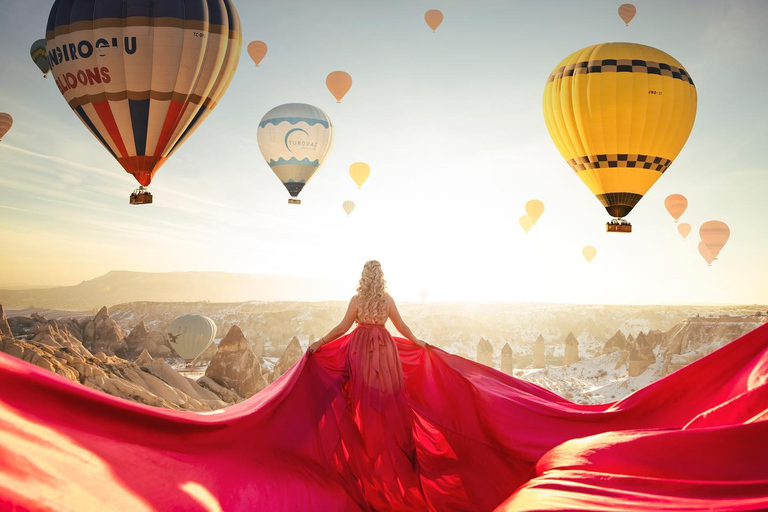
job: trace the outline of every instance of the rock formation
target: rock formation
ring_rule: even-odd
[[[631,346],[633,341],[635,340],[635,337],[630,333],[628,337],[627,335],[627,344]]]
[[[601,354],[605,355],[614,352],[618,350],[627,350],[630,348],[627,339],[623,333],[619,329],[611,338],[607,340],[602,349]]]
[[[501,371],[512,376],[515,364],[514,355],[511,346],[507,342],[502,349],[501,354]]]
[[[205,372],[205,376],[218,384],[234,391],[243,398],[247,398],[266,387],[267,382],[262,373],[259,359],[253,351],[250,344],[238,326],[233,326],[219,344],[217,352]]]
[[[648,367],[656,361],[655,355],[645,333],[641,332],[632,344],[629,356],[629,377],[635,377],[641,375]]]
[[[164,333],[157,331],[151,331],[147,329],[143,321],[142,321],[133,328],[125,339],[125,343],[127,348],[126,357],[130,359],[145,351],[153,357],[161,357],[163,358],[172,356],[173,352]]]
[[[477,350],[477,362],[488,366],[492,365],[493,352],[493,348],[489,341],[482,337],[478,343]]]
[[[545,359],[545,342],[543,336],[539,335],[534,343],[533,350],[533,368],[543,368],[546,366]]]
[[[564,359],[563,364],[567,366],[576,362],[579,360],[579,344],[577,338],[570,331],[565,340]]]
[[[2,305],[0,303],[0,339],[6,337],[13,337],[11,329],[9,325]]]
[[[114,320],[109,317],[109,313],[106,306],[99,311],[95,317],[84,325],[83,330],[83,344],[87,349],[93,353],[102,351],[109,355],[125,355],[126,349],[127,348],[124,340],[125,334],[118,324]]]
[[[663,344],[665,340],[665,336],[663,332],[659,330],[649,330],[646,334],[647,341],[652,348],[658,347]]]
[[[303,350],[297,337],[294,336],[287,346],[283,353],[280,357],[269,377],[269,382],[271,383],[282,375],[296,363],[303,355]]]

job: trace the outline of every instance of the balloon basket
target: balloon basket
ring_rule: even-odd
[[[606,232],[625,233],[632,233],[632,227],[630,223],[623,220],[613,220],[606,223]]]
[[[153,204],[153,197],[151,193],[142,186],[140,186],[139,189],[134,190],[129,199],[130,204],[134,205],[149,204]]]
[[[301,200],[299,199],[290,198],[289,200],[288,198],[288,204],[301,204]]]

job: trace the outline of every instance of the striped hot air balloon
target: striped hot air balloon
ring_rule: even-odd
[[[128,173],[132,174],[141,186],[148,186],[156,172],[207,117],[226,91],[239,61],[242,43],[239,16],[231,0],[108,0],[86,1],[56,0],[50,12],[46,35],[48,56],[53,76],[62,95],[79,118]]]
[[[30,54],[31,58],[35,64],[40,70],[45,78],[51,69],[48,61],[46,49],[46,39],[39,39],[33,43],[30,49]]]
[[[286,188],[292,197],[289,201],[290,204],[301,204],[296,198],[328,156],[333,147],[334,137],[333,127],[329,118],[321,109],[308,104],[294,103],[281,105],[272,109],[263,116],[257,131],[257,141],[262,154],[270,167]]]
[[[342,206],[348,217],[354,210],[355,208],[355,203],[352,201],[347,200],[343,202]]]
[[[729,239],[730,235],[730,230],[727,224],[721,221],[713,220],[704,223],[700,228],[699,232],[701,240],[711,254],[713,259],[717,259],[722,249]]]
[[[665,200],[665,207],[669,214],[674,218],[676,223],[680,217],[685,212],[686,208],[687,210],[688,202],[684,195],[679,194],[673,194],[668,196]]]
[[[679,62],[664,52],[651,47],[632,43],[607,43],[584,48],[565,58],[551,73],[544,90],[543,107],[547,129],[562,156],[615,220],[608,224],[607,231],[631,231],[631,227],[623,219],[669,167],[682,149],[694,125],[697,103],[696,89],[688,73]]]

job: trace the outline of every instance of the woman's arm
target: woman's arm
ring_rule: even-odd
[[[352,325],[357,315],[356,297],[353,297],[350,301],[347,311],[341,322],[324,336],[309,346],[308,350],[310,353],[316,350],[326,343],[335,339],[346,333]]]
[[[405,323],[402,318],[393,299],[390,296],[388,300],[389,304],[389,317],[393,324],[400,334],[411,341],[418,346],[425,347],[426,343],[415,336],[409,327]]]

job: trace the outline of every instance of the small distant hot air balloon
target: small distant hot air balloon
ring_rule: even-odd
[[[614,219],[605,226],[608,232],[631,232],[631,225],[623,219],[670,166],[684,146],[694,124],[697,105],[696,89],[688,73],[677,60],[659,49],[634,43],[606,43],[583,48],[567,57],[554,68],[545,85],[543,107],[547,130],[564,159]]]
[[[356,162],[351,165],[349,169],[349,173],[352,178],[359,188],[361,188],[362,184],[367,180],[370,174],[370,167],[366,163],[360,162]]]
[[[677,194],[673,194],[668,196],[665,200],[665,208],[675,220],[676,223],[687,208],[688,204],[687,199],[683,195]]]
[[[636,14],[636,7],[631,4],[622,4],[618,9],[618,13],[620,17],[625,23],[627,27]]]
[[[720,252],[730,237],[730,231],[728,226],[724,222],[718,221],[708,221],[701,226],[699,232],[701,240],[711,254],[713,259],[717,259]]]
[[[183,359],[188,362],[193,360],[202,354],[214,340],[216,332],[216,327],[214,323],[210,318],[200,315],[184,315],[175,319],[170,325],[167,330],[171,338],[171,345],[175,352]]]
[[[342,206],[348,217],[353,212],[355,208],[355,203],[351,201],[344,201]]]
[[[268,49],[266,44],[262,41],[253,41],[248,44],[247,49],[248,54],[254,62],[257,67],[266,55]]]
[[[534,223],[533,219],[528,214],[521,216],[519,219],[519,223],[525,232],[527,234],[531,228],[534,224]]]
[[[347,72],[341,71],[336,71],[329,73],[326,79],[326,84],[328,89],[336,99],[339,104],[344,96],[345,96],[352,86],[352,78]]]
[[[46,39],[39,39],[32,44],[30,51],[30,55],[33,61],[43,74],[47,79],[47,75],[50,70],[50,65],[47,57],[46,46]]]
[[[11,128],[13,123],[13,119],[11,115],[7,113],[0,113],[0,141],[2,141],[3,136],[5,136]]]
[[[680,223],[678,227],[679,232],[685,240],[690,233],[692,228],[690,224],[686,223]]]
[[[525,208],[526,212],[531,218],[534,224],[535,224],[544,212],[544,205],[542,201],[536,200],[531,200],[526,203]]]
[[[424,18],[429,27],[435,32],[438,27],[439,27],[443,20],[443,14],[440,10],[434,9],[426,11]]]
[[[278,106],[269,111],[262,119],[257,130],[257,141],[262,154],[270,167],[291,195],[290,204],[300,204],[301,200],[295,199],[329,155],[334,143],[334,131],[330,120],[325,112],[310,104],[292,103]]]
[[[105,292],[109,292],[110,291],[110,287],[108,286],[104,286],[104,290]]]
[[[426,300],[428,296],[428,291],[426,290],[421,290],[419,293],[422,300],[422,301],[426,301]]]
[[[585,246],[582,250],[583,257],[588,261],[586,262],[591,262],[594,257],[595,257],[596,253],[596,248],[592,246]]]
[[[700,254],[705,260],[708,264],[709,267],[715,259],[714,255],[710,252],[706,245],[703,241],[699,241],[698,250]]]
[[[73,111],[88,129],[128,173],[132,174],[141,187],[130,196],[131,205],[152,203],[152,196],[143,188],[149,186],[156,172],[202,123],[222,98],[234,75],[240,56],[242,44],[240,20],[232,0],[136,1],[100,0],[94,1],[56,1],[51,8],[46,33],[48,55],[52,75],[60,92]]]

